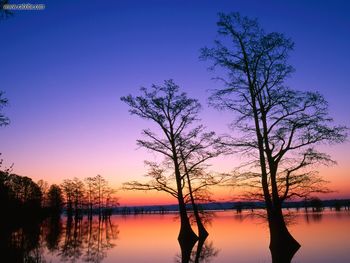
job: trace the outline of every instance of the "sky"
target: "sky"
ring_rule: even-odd
[[[228,113],[223,113],[207,107],[208,90],[220,87],[220,83],[213,81],[214,73],[207,70],[208,64],[199,60],[199,48],[212,45],[216,35],[217,12],[239,12],[250,17],[257,17],[264,30],[281,32],[292,38],[296,45],[290,59],[296,71],[287,83],[294,89],[320,91],[329,102],[330,112],[336,123],[350,126],[350,88],[350,62],[350,2],[345,0],[323,1],[310,0],[260,1],[227,1],[221,0],[175,1],[111,1],[63,0],[58,1],[26,1],[26,3],[45,3],[45,9],[40,11],[15,11],[14,16],[0,22],[1,50],[0,90],[4,91],[10,103],[3,111],[11,119],[11,124],[0,130],[0,151],[6,167],[14,163],[13,172],[30,177],[34,180],[44,179],[50,183],[61,183],[63,179],[76,177],[81,178],[101,174],[115,187],[128,180],[142,180],[146,170],[143,160],[157,160],[158,156],[137,147],[135,139],[140,138],[141,129],[154,126],[129,114],[127,106],[120,101],[120,97],[129,94],[136,94],[141,86],[149,87],[152,83],[160,84],[167,79],[173,79],[189,96],[197,98],[203,106],[201,117],[203,122],[209,129],[221,134],[229,131],[227,126],[233,117]],[[350,198],[350,142],[341,145],[322,147],[338,162],[337,166],[319,169],[321,174],[331,182],[330,186],[335,190],[329,197]],[[176,203],[165,194],[156,194],[118,191],[121,204],[143,204]],[[223,157],[214,162],[211,169],[217,171],[231,171],[239,162],[237,157]],[[232,198],[232,190],[216,190],[216,196],[221,200]]]

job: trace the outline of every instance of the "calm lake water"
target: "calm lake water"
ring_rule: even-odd
[[[111,217],[110,221],[98,221],[97,217],[89,224],[87,219],[77,222],[69,221],[64,217],[59,220],[46,220],[41,225],[28,227],[1,237],[1,249],[12,260],[0,262],[122,262],[130,263],[137,262],[148,263],[181,262],[181,252],[177,239],[179,224],[177,216],[173,214],[132,215],[125,216],[115,215]],[[267,226],[263,218],[246,212],[238,215],[235,211],[214,212],[207,228],[210,234],[201,251],[200,263],[225,263],[272,262],[268,246],[269,240]],[[350,263],[350,211],[325,211],[321,213],[293,212],[290,218],[289,229],[302,246],[294,257],[292,262],[308,263]],[[194,259],[196,252],[196,245],[192,253]]]

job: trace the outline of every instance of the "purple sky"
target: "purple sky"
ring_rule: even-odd
[[[99,173],[104,176],[116,186],[127,180],[140,178],[144,172],[143,160],[157,157],[136,147],[136,140],[145,126],[150,127],[147,123],[129,115],[126,107],[118,98],[129,93],[136,94],[140,86],[149,86],[153,83],[160,84],[163,80],[171,78],[192,96],[198,98],[204,106],[202,117],[209,129],[222,133],[227,131],[230,115],[220,113],[206,107],[207,90],[221,85],[211,80],[214,75],[207,70],[207,64],[199,61],[199,48],[206,46],[211,46],[216,35],[217,12],[237,11],[244,15],[258,18],[265,30],[283,32],[295,41],[296,47],[290,58],[297,71],[289,81],[290,86],[303,90],[319,90],[329,102],[331,113],[337,123],[350,126],[350,65],[350,2],[345,0],[323,1],[310,0],[306,1],[223,1],[219,0],[183,1],[81,1],[62,0],[58,1],[39,1],[47,5],[44,11],[17,11],[13,17],[0,22],[2,67],[0,72],[1,88],[10,102],[4,113],[11,119],[11,125],[0,130],[0,150],[7,166],[14,162],[14,172],[32,177],[36,180],[42,178],[50,182],[60,183],[63,178],[94,176]],[[339,164],[336,168],[322,170],[325,176],[331,175],[341,195],[350,197],[350,143],[331,148],[330,152]],[[215,170],[230,170],[237,161],[233,158],[226,158],[215,162]]]

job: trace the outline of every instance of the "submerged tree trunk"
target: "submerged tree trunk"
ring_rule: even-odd
[[[277,173],[277,167],[272,160],[272,158],[269,159],[270,175],[270,180],[272,192],[271,197],[272,201],[270,203],[271,205],[267,207],[269,225],[270,233],[270,249],[273,263],[290,263],[294,255],[300,247],[300,245],[294,238],[290,233],[286,225],[284,217],[282,211],[282,202],[279,195],[276,177]]]
[[[268,209],[268,219],[270,234],[270,243],[269,247],[271,252],[272,258],[272,263],[290,263],[294,255],[300,247],[300,245],[294,238],[290,233],[286,225],[282,212],[281,207],[276,209]]]
[[[206,238],[209,234],[205,228],[200,217],[198,207],[196,203],[195,202],[192,187],[188,169],[186,164],[185,159],[182,152],[181,153],[181,157],[183,161],[186,175],[186,177],[189,189],[189,193],[192,207],[196,222],[198,230],[198,235],[200,240],[201,239],[205,240]]]
[[[199,214],[198,206],[194,203],[193,204],[193,209],[196,220],[197,225],[198,229],[198,234],[200,239],[205,239],[209,234],[203,224],[201,218]]]
[[[191,186],[191,182],[190,181],[189,176],[187,173],[187,178],[189,186],[190,197],[193,210],[197,226],[198,230],[199,239],[205,239],[209,234],[205,228],[200,217],[198,207],[196,203],[195,202]]]
[[[178,238],[179,242],[187,242],[194,245],[198,238],[191,226],[189,220],[187,213],[186,206],[184,202],[182,193],[180,192],[179,191],[178,201],[180,217],[181,227],[180,225],[180,230]]]
[[[191,259],[191,256],[192,250],[196,242],[197,241],[192,242],[188,242],[185,240],[179,240],[179,243],[181,251],[181,263],[189,263]]]
[[[172,147],[173,155],[174,159],[173,159],[175,171],[176,183],[178,195],[177,197],[178,201],[181,224],[178,238],[179,242],[189,242],[190,245],[194,245],[197,240],[198,240],[198,237],[193,230],[190,224],[189,218],[188,218],[186,206],[182,190],[183,190],[182,183],[181,173],[180,172],[178,160],[176,153],[176,149],[173,138],[172,141]]]

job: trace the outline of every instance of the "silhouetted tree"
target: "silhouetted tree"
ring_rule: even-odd
[[[110,216],[112,211],[113,207],[118,205],[118,199],[115,195],[115,190],[110,187],[108,182],[102,175],[98,175],[94,177],[89,177],[84,180],[85,184],[85,201],[88,207],[88,213],[90,220],[92,217],[94,209],[96,209],[99,216],[105,218]]]
[[[311,207],[313,212],[321,212],[323,209],[324,208],[322,200],[317,197],[314,197],[309,200],[310,207]]]
[[[61,185],[61,188],[63,192],[65,199],[65,204],[67,212],[68,217],[71,217],[73,213],[73,203],[74,197],[73,199],[74,191],[74,185],[73,181],[69,179],[65,179]]]
[[[74,205],[75,217],[76,217],[80,216],[83,208],[84,199],[85,189],[84,183],[79,179],[75,177],[72,181],[73,185],[73,201]]]
[[[201,125],[193,126],[198,119],[198,113],[200,109],[200,104],[195,100],[188,99],[185,94],[177,95],[178,91],[178,87],[171,81],[166,81],[164,87],[159,87],[153,86],[153,94],[145,92],[144,98],[149,95],[148,99],[154,103],[155,107],[162,104],[159,108],[153,108],[158,111],[151,114],[164,114],[164,116],[157,116],[158,120],[164,128],[165,138],[160,137],[149,130],[144,130],[144,134],[151,140],[147,141],[138,141],[140,145],[160,153],[165,157],[163,163],[161,164],[147,162],[150,168],[148,174],[152,179],[149,183],[130,182],[124,184],[124,189],[135,190],[155,190],[168,192],[178,200],[182,198],[186,204],[188,202],[192,206],[198,228],[198,232],[201,237],[209,235],[202,222],[196,202],[205,201],[198,196],[204,197],[203,193],[212,185],[218,184],[220,180],[215,176],[205,172],[205,162],[212,158],[216,157],[221,153],[222,149],[215,148],[218,140],[215,136],[215,132],[205,132],[205,128]],[[170,97],[168,103],[166,97],[162,103],[158,93],[164,92],[165,95]],[[180,177],[180,184],[181,194],[179,191],[177,177]],[[128,105],[131,101],[129,96]],[[134,109],[135,104],[131,107]]]
[[[94,182],[94,178],[92,177],[88,177],[84,179],[86,191],[86,198],[88,209],[88,216],[91,220],[92,218],[93,213],[93,209],[95,202],[96,194]]]
[[[117,201],[117,197],[115,195],[115,190],[110,187],[107,180],[100,175],[96,175],[98,176],[85,178],[84,182],[77,178],[64,180],[61,186],[65,199],[66,207],[68,216],[74,214],[76,218],[82,216],[82,212],[84,207],[88,206],[88,217],[92,219],[93,212],[96,211],[99,216],[105,218],[110,216],[114,206],[118,205]]]
[[[26,215],[26,218],[33,218],[39,215],[41,211],[42,194],[39,186],[35,183],[29,178],[10,173],[10,170],[6,170],[4,171],[0,171],[0,200],[2,205],[2,209],[6,209],[7,216],[2,219],[7,219],[13,223],[15,223],[11,221],[18,221],[22,220],[23,216]]]
[[[61,188],[57,185],[53,184],[54,185],[51,185],[48,191],[47,196],[48,206],[51,212],[55,214],[60,214],[63,207],[64,202],[63,195]]]
[[[48,182],[43,180],[44,179],[40,179],[37,183],[37,184],[39,187],[42,193],[42,201],[41,206],[43,207],[47,207],[48,203],[47,194],[48,194],[49,186]]]
[[[343,202],[339,200],[335,200],[333,206],[332,204],[331,209],[334,207],[336,211],[341,211],[342,207],[345,203],[343,200]]]
[[[286,198],[316,191],[323,191],[317,186],[321,181],[313,176],[309,171],[310,166],[320,163],[328,164],[332,162],[328,155],[316,151],[315,146],[321,143],[339,143],[345,141],[345,127],[332,126],[332,119],[328,116],[327,101],[317,92],[305,92],[293,90],[284,84],[285,79],[294,71],[287,61],[289,52],[293,47],[293,42],[280,33],[265,33],[256,20],[241,16],[237,13],[230,14],[220,14],[218,24],[218,34],[224,38],[215,42],[215,48],[202,48],[201,57],[213,61],[213,68],[219,67],[227,71],[228,75],[226,79],[221,78],[227,86],[212,92],[210,104],[221,110],[230,110],[236,113],[236,118],[232,126],[235,131],[235,137],[227,140],[227,144],[234,152],[248,155],[250,159],[248,166],[250,173],[244,173],[249,176],[251,181],[259,181],[261,192],[257,194],[265,200],[270,230],[270,251],[278,251],[279,260],[273,252],[274,262],[286,262],[290,259],[288,255],[294,254],[300,246],[287,229],[282,212],[282,203]]]
[[[10,203],[9,205],[10,199],[10,190],[7,184],[8,179],[9,177],[10,171],[8,168],[3,170],[2,169],[2,165],[3,161],[4,160],[0,159],[0,203],[2,204],[3,208],[5,211],[8,210]]]
[[[179,88],[172,80],[165,81],[164,86],[160,86],[152,85],[151,91],[141,87],[142,96],[134,97],[130,95],[126,97],[122,97],[121,100],[128,104],[130,108],[129,112],[142,118],[154,122],[161,130],[163,136],[159,136],[149,129],[144,129],[143,134],[149,140],[138,140],[138,145],[163,155],[172,160],[173,162],[176,185],[175,195],[178,201],[181,223],[179,235],[179,240],[188,240],[189,243],[193,243],[197,238],[190,225],[186,209],[183,193],[184,180],[181,176],[180,169],[180,161],[177,147],[177,139],[183,130],[187,128],[196,118],[200,105],[197,100],[188,98],[185,93],[179,93]]]
[[[108,183],[107,182],[101,175],[97,175],[97,176],[93,178],[93,182],[95,190],[96,195],[95,193],[96,202],[98,210],[99,217],[103,216],[102,215],[103,210],[104,198],[105,197]]]
[[[209,155],[215,157],[217,153],[212,152],[207,155],[202,155],[199,158],[200,152],[198,150],[191,153],[196,154],[199,159],[192,157],[191,159],[189,152],[185,153],[183,148],[179,146],[180,160],[180,171],[181,177],[184,182],[182,187],[184,202],[192,206],[195,220],[193,221],[197,224],[199,237],[203,238],[208,235],[206,230],[202,221],[203,213],[198,206],[198,203],[203,202],[209,202],[213,201],[210,196],[209,187],[220,184],[225,177],[215,175],[206,172],[201,161],[209,159]],[[146,176],[151,178],[151,180],[145,183],[134,181],[128,182],[123,184],[123,188],[127,190],[137,190],[146,191],[153,190],[166,192],[174,197],[178,200],[178,195],[176,185],[173,166],[167,162],[161,164],[146,162],[149,168]],[[188,146],[192,145],[188,141]]]

